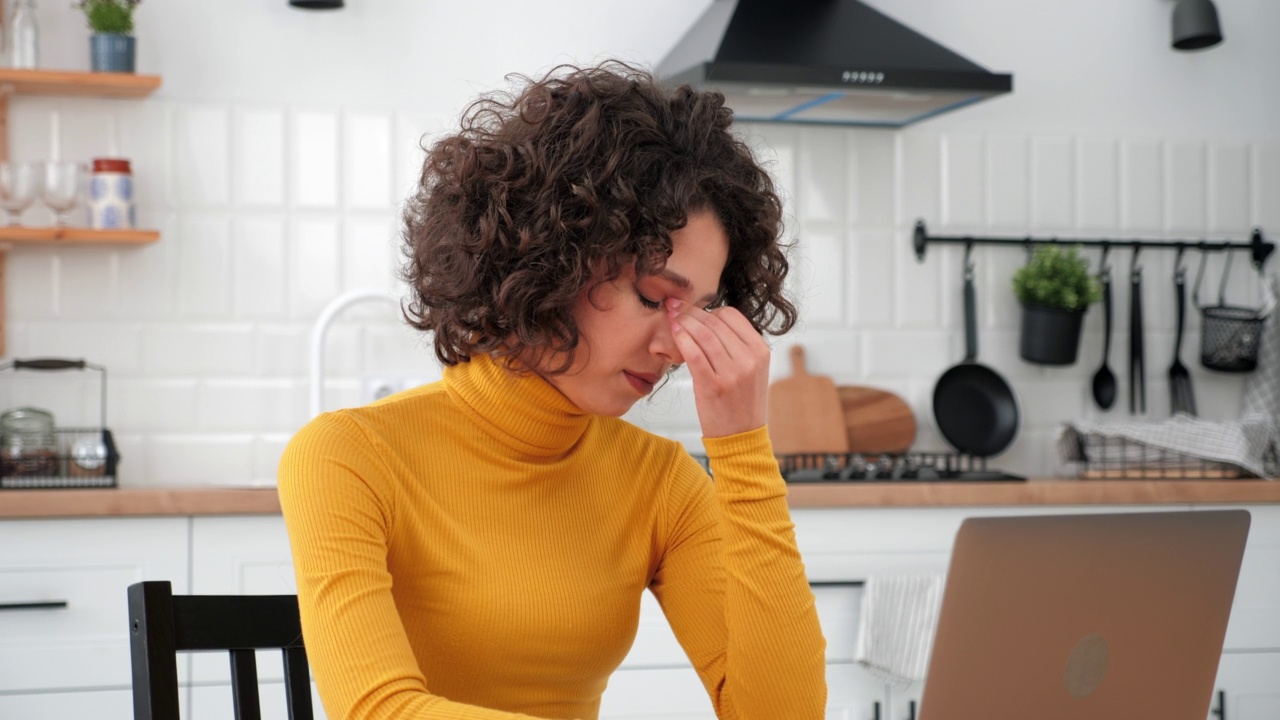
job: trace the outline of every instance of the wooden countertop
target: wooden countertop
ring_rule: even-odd
[[[1025,482],[843,483],[789,484],[789,505],[794,508],[830,508],[905,507],[1131,504],[1229,504],[1280,503],[1280,481],[1254,480],[1104,480],[1032,479]],[[280,508],[275,488],[182,488],[160,489],[127,488],[110,489],[0,490],[0,518],[35,518],[202,515],[279,514]]]

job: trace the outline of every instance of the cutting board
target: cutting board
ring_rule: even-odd
[[[768,425],[770,437],[775,454],[817,453],[844,453],[848,451],[848,440],[841,403],[835,385],[829,377],[809,374],[806,368],[803,347],[796,345],[789,350],[793,375],[774,381],[768,390]]]
[[[858,453],[898,453],[907,451],[914,442],[917,430],[914,414],[907,402],[892,392],[868,386],[839,386],[837,390],[841,405],[850,451]]]

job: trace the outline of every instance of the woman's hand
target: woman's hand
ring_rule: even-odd
[[[722,437],[762,427],[766,421],[766,407],[769,377],[770,348],[744,315],[734,308],[722,307],[708,312],[674,298],[666,302],[674,340],[693,379],[696,407],[704,437]]]

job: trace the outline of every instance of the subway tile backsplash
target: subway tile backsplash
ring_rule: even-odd
[[[122,449],[121,484],[128,486],[272,484],[279,455],[293,430],[308,419],[308,347],[312,321],[327,302],[344,291],[367,286],[399,293],[399,206],[418,178],[422,142],[449,125],[448,119],[412,113],[325,108],[33,99],[13,104],[13,156],[24,161],[44,158],[52,112],[61,113],[64,155],[101,155],[114,148],[133,160],[142,222],[163,232],[160,243],[140,248],[56,250],[20,247],[7,254],[8,343],[13,357],[82,356],[109,369],[108,419]],[[1033,135],[751,125],[743,129],[769,165],[786,203],[787,234],[796,240],[792,286],[804,315],[791,335],[775,340],[774,377],[790,374],[786,348],[803,342],[811,370],[844,383],[877,385],[902,394],[917,412],[921,449],[944,449],[931,418],[931,387],[940,373],[963,357],[960,246],[933,245],[921,263],[910,246],[911,228],[920,217],[934,234],[1036,235],[1247,239],[1252,226],[1280,235],[1280,146],[1235,139]],[[1018,440],[992,464],[1030,476],[1061,473],[1052,442],[1062,420],[1130,417],[1123,402],[1107,414],[1093,408],[1087,385],[1102,353],[1101,312],[1090,311],[1077,365],[1061,369],[1029,365],[1017,357],[1019,309],[1009,279],[1026,258],[1019,249],[978,247],[979,358],[1009,378],[1024,412]],[[426,340],[403,327],[390,306],[365,305],[347,309],[331,329],[325,347],[325,408],[359,404],[373,377],[405,382],[437,379],[441,371]],[[1166,372],[1173,351],[1172,253],[1143,252],[1149,420],[1168,415]],[[681,374],[628,416],[641,425],[701,448],[688,374]],[[96,398],[83,382],[71,388],[12,374],[0,383],[0,403],[43,402],[60,410],[67,425],[96,422]],[[1182,357],[1193,373],[1201,415],[1226,418],[1239,413],[1243,378],[1206,371],[1197,362],[1199,321],[1192,311]],[[1115,303],[1111,366],[1125,366],[1130,252],[1112,252]],[[1257,303],[1257,276],[1238,256],[1226,291],[1228,302]],[[1200,297],[1215,300],[1223,267],[1221,257],[1210,257]],[[48,222],[47,211],[36,206],[24,218],[31,224]],[[1189,282],[1194,280],[1200,256],[1188,252]]]

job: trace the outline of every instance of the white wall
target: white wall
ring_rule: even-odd
[[[105,364],[111,373],[108,421],[123,445],[123,485],[273,483],[276,459],[292,431],[306,419],[306,334],[321,305],[344,289],[370,285],[393,289],[398,204],[416,176],[420,137],[445,130],[472,95],[498,85],[507,71],[535,74],[556,63],[616,57],[656,62],[706,2],[428,2],[421,0],[350,1],[341,13],[310,14],[290,9],[284,0],[230,0],[219,3],[143,3],[137,12],[141,70],[164,75],[162,90],[143,102],[17,98],[11,100],[11,155],[30,161],[47,156],[51,114],[60,114],[62,154],[79,159],[116,152],[134,160],[141,223],[162,229],[161,242],[143,249],[57,251],[21,248],[10,251],[6,292],[9,352],[14,356],[82,356]],[[1227,41],[1217,49],[1189,54],[1168,50],[1169,1],[1029,3],[1012,0],[872,2],[991,69],[1014,72],[1015,93],[899,132],[767,125],[744,128],[770,160],[787,195],[791,232],[800,238],[797,279],[805,316],[802,327],[776,345],[805,342],[813,369],[839,380],[887,386],[908,396],[921,419],[920,447],[940,449],[927,402],[936,376],[962,355],[958,249],[937,246],[918,264],[909,249],[910,226],[920,216],[937,233],[1246,238],[1252,225],[1280,234],[1280,84],[1266,74],[1280,67],[1280,46],[1265,35],[1280,26],[1280,6],[1266,0],[1219,1]],[[1100,354],[1100,313],[1090,312],[1079,365],[1061,370],[1031,366],[1017,359],[1017,311],[1007,283],[1022,257],[1017,251],[985,249],[977,253],[982,359],[1009,377],[1023,404],[1024,427],[1012,450],[994,464],[1033,475],[1059,470],[1049,442],[1062,419],[1095,416],[1086,388]],[[439,374],[428,349],[375,308],[361,308],[330,334],[328,407],[357,403],[370,376],[428,378]],[[1145,254],[1150,420],[1167,414],[1166,372],[1172,341],[1170,254]],[[51,405],[64,423],[96,421],[93,385],[24,374],[0,382],[0,402]],[[64,4],[46,0],[40,8],[45,67],[85,68],[88,44],[81,18]],[[632,414],[638,421],[698,446],[696,418],[688,388],[678,382]],[[1241,379],[1205,371],[1194,362],[1198,325],[1193,322],[1182,357],[1192,368],[1203,415],[1229,418],[1239,410]],[[1122,368],[1126,292],[1118,287],[1112,367]],[[1256,289],[1241,271],[1230,296],[1245,303]],[[28,211],[28,224],[48,223],[46,209]],[[1114,259],[1118,281],[1129,267],[1123,255]]]

